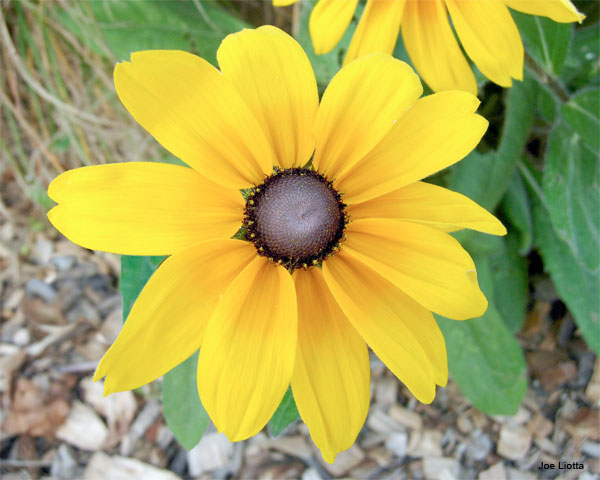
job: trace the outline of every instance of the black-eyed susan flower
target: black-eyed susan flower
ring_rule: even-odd
[[[480,316],[488,304],[479,288],[472,258],[448,232],[466,228],[502,235],[506,230],[492,215],[462,195],[419,180],[460,160],[477,145],[488,123],[475,113],[479,101],[468,92],[452,91],[421,98],[421,82],[408,65],[385,54],[368,55],[349,64],[334,77],[319,103],[316,81],[307,57],[293,38],[271,26],[227,36],[218,50],[219,71],[198,56],[179,51],[145,51],[132,54],[131,61],[118,64],[113,75],[118,96],[128,110],[164,147],[191,167],[141,162],[84,167],[61,174],[49,187],[49,196],[59,204],[49,212],[50,221],[71,240],[88,248],[135,255],[170,255],[156,271],[139,296],[119,336],[99,364],[94,378],[105,378],[105,394],[136,388],[161,376],[200,349],[197,382],[200,399],[217,428],[236,442],[259,432],[274,413],[290,383],[300,413],[327,462],[352,444],[365,420],[369,404],[369,363],[367,343],[421,402],[432,402],[437,385],[447,384],[447,364],[444,340],[430,311],[460,320]],[[247,241],[231,238],[242,228]]]
[[[569,0],[368,0],[344,59],[344,65],[360,56],[376,52],[393,53],[400,29],[405,47],[417,71],[431,89],[437,92],[452,89],[460,89],[476,94],[477,86],[474,74],[463,54],[450,25],[449,15],[455,31],[467,55],[485,76],[495,83],[504,87],[510,87],[513,79],[522,80],[523,74],[524,49],[518,30],[507,7],[529,14],[547,17],[557,22],[581,22],[584,17]],[[340,40],[353,17],[358,0],[319,0],[311,13],[309,28],[315,52],[320,55],[331,51]],[[298,0],[272,0],[275,5],[290,5]]]

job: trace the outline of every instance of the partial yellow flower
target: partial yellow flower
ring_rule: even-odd
[[[524,52],[520,35],[507,7],[529,14],[543,16],[562,23],[583,21],[584,17],[569,0],[368,0],[345,57],[344,65],[363,55],[378,52],[392,54],[400,29],[405,47],[417,71],[431,89],[437,92],[446,90],[459,89],[477,94],[477,86],[473,72],[463,54],[450,25],[448,14],[467,55],[485,76],[498,85],[510,88],[513,79],[522,80]],[[309,28],[315,52],[320,55],[331,51],[340,40],[352,19],[358,0],[319,0],[311,13]],[[280,6],[292,4],[298,0],[273,0],[273,5]]]
[[[47,193],[59,204],[48,213],[52,223],[71,240],[88,248],[135,255],[169,255],[144,287],[119,335],[98,366],[94,379],[105,377],[105,393],[134,389],[159,377],[200,349],[197,380],[200,399],[215,425],[234,442],[258,433],[272,416],[290,383],[300,413],[327,462],[352,445],[366,418],[369,405],[369,345],[421,402],[432,402],[437,385],[445,386],[448,373],[444,340],[431,311],[459,320],[482,315],[488,304],[478,285],[474,262],[450,233],[465,227],[500,236],[506,232],[499,220],[466,197],[419,180],[460,160],[477,145],[488,125],[477,113],[478,99],[463,91],[446,92],[419,99],[423,88],[410,66],[385,54],[368,55],[347,65],[332,80],[320,103],[315,78],[306,54],[289,35],[269,26],[227,36],[217,52],[221,72],[199,57],[180,51],[146,51],[132,54],[131,61],[117,64],[114,75],[117,94],[127,109],[166,149],[192,167],[142,162],[85,167],[67,172],[54,179]],[[245,228],[247,241],[232,239],[241,226]]]

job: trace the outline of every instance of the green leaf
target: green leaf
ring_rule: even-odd
[[[527,384],[525,375],[526,367],[521,348],[505,324],[501,315],[494,305],[493,273],[489,260],[485,257],[475,257],[480,285],[489,301],[488,309],[482,317],[464,321],[456,321],[436,316],[447,344],[449,367],[453,377],[457,382],[463,394],[479,409],[489,414],[515,414],[526,391]]]
[[[569,247],[573,256],[581,267],[591,272],[599,271],[600,265],[600,217],[597,212],[600,204],[600,172],[598,155],[584,146],[582,137],[563,123],[559,123],[550,134],[546,156],[546,164],[543,176],[543,189],[551,221],[556,233]]]
[[[573,30],[572,24],[566,23],[559,23],[547,18],[511,11],[516,22],[528,52],[545,71],[547,73],[553,76],[559,75],[562,71],[569,48],[569,44]]]
[[[342,67],[342,63],[347,50],[354,33],[354,26],[357,22],[353,21],[347,29],[339,42],[332,51],[323,55],[317,55],[313,47],[308,28],[308,24],[312,10],[317,2],[317,0],[301,1],[300,20],[300,25],[296,39],[306,53],[315,73],[315,74],[321,95],[333,77]],[[354,19],[360,18],[363,9],[362,5],[358,5],[354,14]]]
[[[496,156],[494,152],[487,152],[483,154],[476,151],[473,151],[465,158],[453,167],[448,178],[448,188],[454,191],[464,194],[477,203],[482,203],[489,191],[489,185],[490,181],[489,176],[496,160]]]
[[[561,79],[568,84],[571,89],[575,90],[588,85],[600,86],[600,68],[598,42],[598,38],[600,38],[600,24],[596,22],[583,28],[577,28],[574,35]]]
[[[313,68],[319,89],[319,92],[322,93],[332,78],[341,68],[345,53],[351,40],[354,28],[351,26],[346,30],[342,38],[332,51],[326,54],[321,55],[317,55],[314,51],[308,27],[310,15],[317,0],[306,1],[301,2],[300,25],[296,39],[302,47],[307,55]],[[360,6],[354,16],[357,17],[360,13]]]
[[[195,353],[182,363],[164,375],[162,390],[163,409],[166,422],[178,441],[186,450],[190,450],[199,442],[207,427],[209,418],[201,403],[197,388],[197,375],[198,353]]]
[[[281,434],[287,426],[298,419],[299,419],[299,414],[290,388],[288,388],[279,406],[268,424],[268,427],[270,435],[275,437]]]
[[[216,64],[216,52],[222,39],[228,34],[247,28],[248,24],[226,12],[215,1],[181,2],[162,0],[149,1],[127,0],[114,1],[90,1],[88,5],[110,49],[118,60],[128,60],[132,51],[155,49],[179,49],[193,52],[201,56],[211,63]],[[67,15],[63,17],[66,25],[85,42],[91,42],[90,47],[100,51],[99,47],[93,43],[94,38],[81,31]]]
[[[575,260],[569,246],[556,235],[548,216],[548,212],[537,197],[534,202],[534,222],[535,244],[539,250],[543,260],[545,269],[549,272],[559,294],[573,316],[587,343],[600,356],[600,311],[598,299],[598,293],[600,289],[600,276],[598,272],[592,273],[588,270],[579,266]]]
[[[518,242],[516,234],[509,232],[508,237],[491,237],[496,240],[497,248],[488,258],[494,286],[494,303],[505,324],[513,335],[520,330],[525,319],[528,299],[528,275],[526,261],[518,252]]]
[[[600,88],[597,87],[577,92],[567,103],[562,105],[561,110],[562,115],[567,124],[580,136],[583,142],[594,152],[598,152],[600,148],[600,121],[599,117],[600,111]]]
[[[137,256],[123,255],[121,258],[120,290],[123,297],[123,320],[125,321],[136,299],[152,274],[160,264],[166,257],[160,256]]]
[[[555,122],[557,115],[560,101],[550,89],[547,84],[537,80],[537,93],[538,97],[537,102],[537,107],[540,114],[549,124],[553,124]]]
[[[399,35],[395,46],[393,51],[392,56],[408,64],[415,70],[416,70],[409,56],[405,46],[401,35]],[[422,82],[424,89],[428,89],[428,88],[424,81]],[[423,96],[431,93],[424,92]]]
[[[600,303],[598,299],[598,292],[600,288],[600,272],[593,273],[578,265],[569,246],[557,236],[549,218],[547,200],[540,185],[540,174],[530,166],[520,165],[520,170],[530,189],[533,208],[534,230],[534,244],[539,250],[544,263],[545,270],[549,272],[560,296],[569,309],[589,346],[600,355]]]
[[[531,106],[536,104],[536,84],[531,78],[527,78],[522,82],[517,82],[507,93],[505,117],[500,141],[497,152],[488,152],[484,154],[473,152],[465,159],[454,166],[450,175],[448,188],[466,195],[492,212],[501,200],[508,187],[533,123],[535,111]]]
[[[520,158],[534,122],[535,110],[532,106],[536,104],[537,96],[536,82],[527,74],[523,82],[518,82],[507,92],[505,117],[499,146],[496,153],[497,157],[489,176],[489,191],[482,200],[482,204],[491,211],[495,210],[502,198],[509,185],[517,163]]]
[[[502,213],[519,232],[518,250],[521,255],[525,255],[530,251],[533,241],[533,228],[530,203],[529,196],[519,172],[515,171],[511,177],[511,181],[501,204]]]
[[[168,425],[177,439],[183,447],[189,450],[197,444],[203,434],[208,422],[208,417],[200,401],[196,385],[196,376],[198,357],[197,353],[164,375],[163,384],[163,396],[164,414]],[[121,260],[121,272],[120,289],[123,296],[123,317],[125,321],[137,297],[151,276],[166,257],[160,256],[134,256],[122,255]]]

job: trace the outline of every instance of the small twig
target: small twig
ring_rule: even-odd
[[[113,122],[109,121],[86,112],[83,112],[65,103],[49,92],[38,82],[31,76],[22,62],[16,49],[12,41],[1,9],[0,10],[0,36],[8,54],[9,59],[19,74],[36,93],[45,100],[52,104],[56,107],[65,112],[86,121],[105,126],[112,126]]]
[[[302,6],[302,2],[298,2],[293,5],[292,15],[291,28],[291,33],[294,38],[296,38],[299,32],[300,28],[301,10]]]
[[[96,327],[84,319],[76,323],[61,327],[54,333],[49,335],[43,339],[36,343],[29,345],[25,350],[28,355],[33,358],[38,358],[51,346],[83,333],[90,329]]]
[[[89,57],[92,52],[86,50],[73,34],[69,31],[61,26],[58,22],[46,15],[38,15],[37,16],[40,21],[43,22],[55,31],[59,33],[74,50],[83,58]],[[107,76],[104,70],[100,67],[98,62],[93,61],[89,61],[85,64],[90,67],[107,87],[112,89],[113,85],[111,78]],[[21,0],[27,8],[32,10],[36,7],[28,0]],[[111,62],[115,59],[111,58]]]
[[[9,99],[1,89],[0,91],[0,103],[6,106],[11,112],[21,127],[38,147],[43,154],[47,157],[50,162],[59,173],[61,173],[65,170],[59,162],[56,156],[47,149],[45,144],[32,127],[28,123],[15,106],[11,103]]]
[[[88,362],[84,362],[76,364],[71,364],[62,366],[58,366],[57,369],[61,374],[73,373],[77,374],[78,373],[85,373],[94,371],[98,365],[98,361],[90,361]]]
[[[0,459],[0,465],[3,467],[47,467],[52,465],[52,460],[31,460],[9,459]]]

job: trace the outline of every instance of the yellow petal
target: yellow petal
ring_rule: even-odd
[[[297,306],[295,289],[291,275],[282,267],[275,266],[262,257],[257,256],[231,284],[224,294],[208,324],[199,357],[197,385],[202,403],[218,430],[225,433],[231,441],[243,440],[257,433],[264,426],[274,413],[290,383],[295,357],[297,338]]]
[[[506,235],[506,230],[500,221],[486,210],[465,196],[438,186],[422,182],[416,182],[412,184],[362,203],[349,205],[347,211],[353,221],[364,218],[385,218],[417,222],[432,226],[446,232],[450,232],[467,228],[495,235]]]
[[[435,395],[435,384],[446,385],[447,373],[446,353],[444,340],[430,312],[412,300],[370,268],[342,250],[339,254],[326,260],[323,264],[323,272],[325,280],[336,300],[350,321],[377,355],[386,365],[409,389],[418,400],[424,403],[431,403]]]
[[[431,89],[435,91],[458,89],[467,91],[473,94],[477,94],[477,85],[473,74],[455,38],[450,26],[443,0],[407,0],[402,21],[402,34],[405,47],[419,74]]]
[[[298,344],[291,386],[300,415],[309,428],[311,436],[326,461],[332,463],[339,452],[350,448],[364,424],[369,406],[370,394],[369,382],[370,378],[369,357],[365,342],[348,321],[332,296],[320,270],[313,268],[309,270],[296,270],[293,275],[298,299]]]
[[[571,1],[567,0],[504,0],[505,4],[512,9],[528,14],[547,17],[557,22],[565,23],[576,22],[582,23],[586,16],[578,11]]]
[[[205,242],[167,258],[152,276],[138,297],[118,337],[102,359],[95,373],[94,381],[106,375],[104,387],[105,394],[134,389],[159,377],[186,359],[200,347],[206,325],[221,296],[233,280],[256,256],[255,248],[248,243],[237,240],[219,240]]]
[[[273,5],[277,7],[281,7],[291,5],[297,2],[299,0],[273,0]]]
[[[254,30],[244,30],[226,37],[219,48],[217,56],[221,70],[233,83],[251,109],[272,144],[279,166],[289,168],[306,164],[314,151],[314,141],[312,129],[319,101],[316,81],[309,61],[299,44],[291,37],[282,31],[272,26],[264,26]]]
[[[162,255],[174,253],[204,240],[216,238],[231,238],[239,228],[243,217],[244,201],[239,191],[221,186],[207,180],[191,168],[173,165],[147,162],[132,162],[85,167],[68,171],[58,176],[50,185],[48,191],[49,197],[60,204],[49,212],[48,216],[52,224],[71,241],[90,249],[109,251],[120,254],[145,255]]]
[[[274,163],[274,153],[256,119],[238,92],[229,80],[202,58],[182,51],[157,50],[132,53],[130,62],[119,63],[115,68],[114,77],[116,91],[122,103],[136,120],[147,130],[169,151],[208,178],[220,184],[234,188],[244,188],[262,182],[265,175],[271,174]]]
[[[379,142],[391,128],[394,123],[418,98],[422,92],[422,87],[418,78],[412,69],[405,63],[383,54],[373,54],[359,59],[346,66],[334,76],[323,96],[315,121],[316,147],[314,164],[318,171],[332,179],[346,171]]]
[[[344,65],[359,57],[367,54],[379,52],[382,53],[392,54],[397,41],[401,21],[404,7],[404,0],[368,0],[364,11],[360,21],[355,31],[344,60]]]
[[[309,23],[309,29],[315,53],[320,54],[324,54],[330,52],[340,40],[348,27],[355,11],[358,0],[319,0],[311,12]]]
[[[453,237],[428,226],[416,223],[384,219],[364,219],[351,222],[346,229],[347,238],[342,247],[344,251],[362,261],[426,308],[444,316],[459,320],[481,316],[487,308],[487,300],[479,288],[475,266],[470,256]]]
[[[335,182],[335,188],[344,195],[344,203],[358,203],[393,191],[421,179],[455,163],[466,156],[479,142],[487,128],[488,122],[480,116],[474,113],[479,103],[476,97],[466,92],[458,91],[450,91],[432,95],[418,100],[398,121],[386,137],[353,168]]]
[[[524,48],[517,28],[507,7],[499,0],[479,0],[475,3],[471,0],[445,0],[455,29],[467,54],[485,76],[494,82],[505,87],[509,87],[513,84],[511,77],[522,81],[523,75]]]

